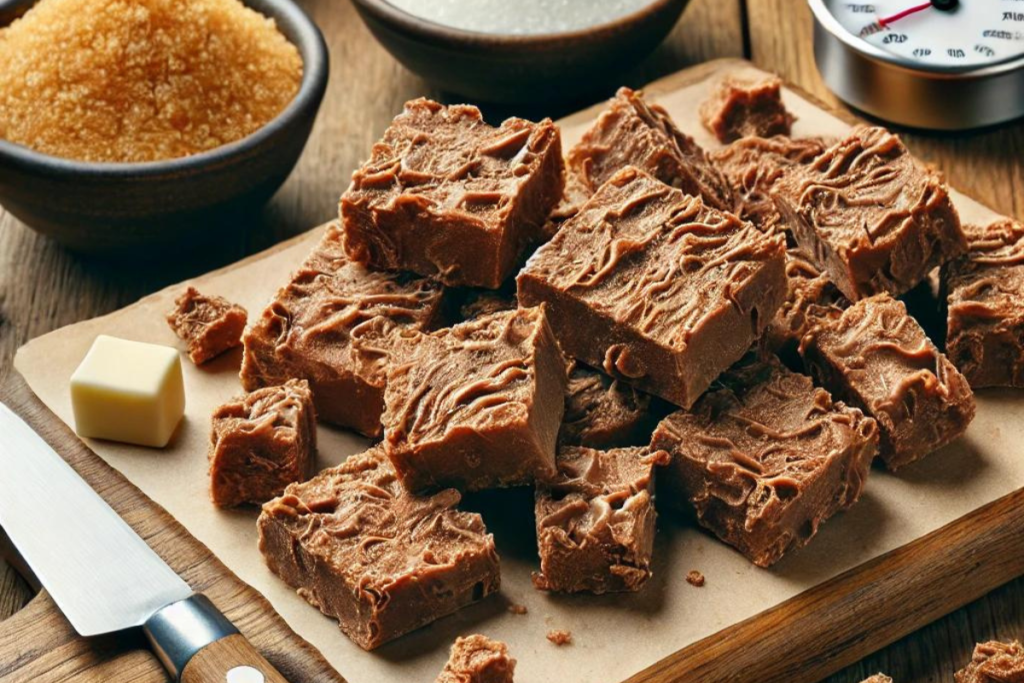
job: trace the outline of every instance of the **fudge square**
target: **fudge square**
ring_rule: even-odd
[[[774,356],[750,354],[734,367],[689,412],[679,411],[662,420],[652,439],[652,447],[669,451],[672,463],[659,474],[662,502],[677,506],[690,501],[700,523],[760,567],[769,567],[787,552],[805,546],[817,532],[821,523],[858,501],[878,445],[878,425],[859,410],[834,401],[824,389],[814,387],[809,377],[789,371]]]
[[[636,168],[626,168],[611,178],[548,243],[531,257],[517,279],[520,305],[548,304],[548,318],[565,353],[681,407],[689,407],[720,372],[742,357],[777,312],[786,295],[785,246],[782,235],[766,235],[729,213],[709,208],[702,200],[672,188]]]
[[[477,107],[462,105],[445,106],[425,99],[409,101],[373,149],[369,160],[353,173],[351,185],[342,196],[340,206],[348,253],[353,260],[384,269],[402,269],[437,277],[446,284],[497,288],[513,273],[526,247],[540,238],[545,220],[563,193],[563,164],[559,129],[547,118],[538,124],[512,117],[496,128],[485,124]]]
[[[908,314],[904,304],[884,293],[857,302],[839,316],[813,327],[800,342],[800,353],[811,374],[834,395],[860,408],[879,423],[881,438],[880,454],[889,469],[894,471],[951,442],[965,431],[975,414],[975,400],[967,381],[927,337],[917,321]]]
[[[567,367],[541,307],[493,313],[429,334],[407,333],[395,352],[385,391],[384,446],[403,483],[413,492],[444,485],[471,490],[526,484],[555,475],[555,445],[563,414]]]
[[[282,386],[262,388],[222,405],[213,413],[209,462],[212,501],[219,507],[230,507],[246,503],[260,505],[281,494],[289,483],[307,480],[314,473],[316,454],[316,422],[311,391],[306,380],[290,380]]]
[[[640,92],[623,87],[609,103],[608,107],[568,154],[569,188],[576,197],[585,199],[625,166],[634,166],[687,194],[701,197],[706,204],[717,209],[732,211],[733,199],[729,185],[701,147],[690,137],[679,130],[663,108],[646,103]]]
[[[599,448],[646,443],[656,421],[651,410],[651,396],[639,391],[634,387],[572,360],[569,365],[565,412],[559,435],[559,443],[565,445],[577,445]]]
[[[449,659],[440,675],[436,678],[436,683],[513,683],[516,660],[510,656],[507,645],[503,642],[492,640],[482,635],[476,634],[457,638],[451,649]]]
[[[247,320],[247,313],[244,308],[221,297],[204,295],[190,285],[175,301],[175,307],[167,316],[167,322],[176,335],[186,342],[189,358],[197,365],[204,363],[225,352],[241,345],[241,339]]]
[[[795,117],[787,111],[781,97],[781,80],[774,76],[767,76],[759,79],[730,77],[721,80],[711,95],[701,106],[699,111],[703,125],[721,142],[728,143],[746,136],[768,137],[777,135],[789,136]]]
[[[965,229],[969,245],[968,254],[944,266],[943,280],[948,316],[946,353],[973,388],[997,386],[1024,387],[1024,224],[1008,219],[986,226],[970,226]]]
[[[349,260],[343,249],[341,229],[332,224],[319,244],[245,334],[241,381],[246,390],[283,384],[292,377],[309,380],[319,419],[375,437],[380,435],[386,368],[395,329],[429,329],[441,316],[443,287],[435,281],[405,273],[372,271]]]
[[[860,126],[808,164],[792,168],[772,187],[772,198],[799,245],[810,255],[851,302],[883,291],[898,296],[913,288],[934,268],[963,252],[966,246],[959,219],[940,174],[917,164],[898,137],[881,128]]]
[[[536,524],[541,570],[533,575],[533,583],[538,589],[551,591],[604,593],[640,590],[652,574],[650,567],[655,529],[654,488],[654,467],[666,465],[670,456],[664,451],[650,451],[646,447],[617,449],[602,451],[583,447],[565,446],[558,453],[558,476],[554,481],[538,486],[536,492]]]
[[[480,515],[455,510],[461,496],[449,488],[430,496],[415,496],[402,487],[391,464],[378,446],[364,453],[351,456],[341,465],[323,471],[308,482],[290,485],[281,496],[264,504],[258,523],[260,549],[270,569],[325,615],[337,619],[341,630],[363,649],[370,650],[498,591],[500,582],[499,561],[492,536],[488,534]]]

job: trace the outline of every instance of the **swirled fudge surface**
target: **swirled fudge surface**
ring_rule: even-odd
[[[975,414],[974,396],[967,381],[929,339],[917,321],[909,315],[904,304],[885,294],[860,300],[835,318],[813,327],[801,342],[800,353],[813,376],[834,395],[859,408],[879,422],[881,438],[880,454],[889,469],[896,470],[951,442],[965,431]]]
[[[455,510],[461,494],[451,488],[429,496],[414,496],[401,485],[390,462],[379,447],[348,458],[342,465],[322,471],[308,482],[290,485],[281,496],[265,504],[258,521],[259,546],[270,569],[326,615],[338,620],[342,631],[364,649],[372,649],[497,591],[500,583],[499,560],[492,538],[479,515]]]
[[[566,364],[549,326],[542,307],[494,313],[428,334],[404,333],[401,345],[396,348],[385,391],[384,446],[405,486],[414,491],[442,486],[471,490],[526,484],[554,476],[556,440],[563,413],[566,384]]]
[[[788,136],[795,118],[786,108],[781,99],[781,80],[773,75],[759,79],[746,79],[735,77],[728,77],[720,81],[708,99],[701,104],[699,112],[703,124],[720,142],[728,143],[746,136],[768,137],[777,135]]]
[[[538,486],[536,493],[536,523],[541,570],[533,576],[534,586],[547,591],[604,593],[640,590],[651,576],[651,561],[655,529],[654,488],[654,468],[668,463],[668,454],[663,451],[651,451],[645,447],[616,449],[603,451],[582,447],[567,446],[560,449],[557,460],[558,475],[552,482]]]
[[[675,506],[693,505],[700,523],[760,567],[769,567],[787,552],[804,546],[813,538],[822,522],[858,501],[877,450],[878,432],[876,423],[859,410],[834,401],[826,390],[814,387],[809,377],[789,371],[774,357],[749,355],[723,375],[714,389],[705,394],[691,411],[679,411],[664,419],[653,435],[652,447],[668,451],[672,457],[670,465],[658,474],[663,486],[660,501]]]
[[[312,387],[318,416],[323,420],[372,436],[380,436],[386,368],[396,329],[428,329],[439,319],[444,289],[437,281],[405,273],[373,271],[351,261],[344,252],[342,231],[332,224],[320,243],[244,335],[245,350],[241,372],[242,385],[247,390],[282,384],[291,378],[307,379]]]
[[[740,217],[753,223],[763,231],[785,228],[784,223],[770,195],[770,190],[788,168],[810,163],[826,149],[826,143],[819,138],[792,139],[784,136],[762,137],[743,137],[724,148],[710,152],[711,159],[721,171],[731,187],[736,200],[736,212]]]
[[[351,185],[341,197],[340,210],[350,259],[382,269],[402,269],[436,277],[447,284],[497,288],[512,274],[526,247],[539,239],[548,214],[562,196],[564,167],[559,130],[548,118],[538,124],[512,117],[496,128],[485,123],[476,107],[465,105],[444,106],[424,98],[408,102],[373,149],[369,160],[353,173]]]
[[[795,356],[801,339],[819,319],[838,316],[849,303],[825,274],[821,273],[800,249],[788,249],[786,257],[787,296],[780,309],[766,330],[762,340],[765,348],[785,357]]]
[[[651,397],[632,386],[582,364],[570,361],[564,418],[559,436],[559,443],[567,445],[576,445],[598,448],[633,445],[647,442],[656,420],[651,410]]]
[[[261,388],[224,404],[213,413],[209,458],[212,501],[219,507],[229,507],[247,503],[260,505],[281,494],[288,484],[305,480],[313,474],[316,462],[316,417],[309,385],[305,380],[290,380],[281,386]]]
[[[435,683],[513,683],[516,660],[509,655],[507,644],[500,641],[492,640],[482,635],[476,634],[457,638],[451,649],[450,657],[445,667],[437,679]]]
[[[846,297],[853,301],[882,292],[899,295],[920,283],[931,270],[963,252],[967,248],[958,216],[940,174],[917,163],[897,136],[879,127],[860,126],[808,164],[790,168],[771,190],[773,200],[798,243],[829,276]]]
[[[963,669],[954,674],[956,683],[1024,683],[1024,648],[1018,640],[1008,643],[991,641],[976,645],[971,662]]]
[[[987,226],[969,226],[966,231],[970,250],[967,255],[948,264],[943,273],[943,284],[947,297],[948,321],[946,351],[950,359],[974,388],[996,386],[1024,387],[1024,225],[1015,221],[1006,220]]]
[[[626,168],[606,183],[559,232],[531,257],[517,279],[520,303],[527,305],[547,304],[550,322],[565,353],[682,407],[690,406],[718,374],[742,356],[774,316],[785,297],[785,247],[782,235],[764,235],[752,225],[663,183],[636,168]]]
[[[600,186],[625,167],[634,166],[687,194],[701,197],[707,205],[722,210],[733,210],[733,198],[729,185],[701,147],[689,136],[680,131],[663,108],[647,103],[640,92],[623,87],[610,102],[608,107],[568,154],[569,189],[583,199],[597,191]]]
[[[167,316],[167,322],[176,335],[186,342],[189,358],[197,365],[204,363],[225,352],[241,345],[241,339],[247,320],[247,312],[243,307],[233,304],[223,297],[204,295],[190,285],[175,301],[175,307]]]

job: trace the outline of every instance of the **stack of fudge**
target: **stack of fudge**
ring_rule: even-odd
[[[241,380],[248,393],[215,413],[210,457],[213,499],[220,506],[260,502],[259,545],[270,568],[369,650],[499,590],[501,570],[493,539],[479,515],[458,510],[463,492],[533,485],[539,562],[533,585],[548,592],[640,591],[652,575],[656,496],[660,505],[694,512],[699,523],[763,568],[810,541],[822,523],[859,500],[875,457],[895,471],[948,444],[964,432],[975,413],[972,386],[1024,385],[1024,230],[1015,222],[964,230],[940,175],[914,160],[897,137],[880,128],[858,127],[839,140],[793,139],[778,83],[729,81],[701,108],[708,128],[728,145],[708,153],[640,93],[623,88],[564,159],[558,127],[512,118],[494,128],[471,106],[444,106],[424,99],[409,102],[353,176],[335,224],[245,333]],[[940,267],[948,297],[950,359],[930,340],[899,298]],[[312,477],[317,419],[373,438],[370,449]]]

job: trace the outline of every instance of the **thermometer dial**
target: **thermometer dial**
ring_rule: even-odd
[[[846,102],[875,116],[909,126],[942,129],[962,129],[994,124],[1024,115],[1024,0],[808,0],[815,17],[815,57],[825,82]]]

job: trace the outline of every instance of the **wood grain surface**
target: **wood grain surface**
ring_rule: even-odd
[[[14,350],[28,339],[61,326],[115,310],[158,288],[233,261],[331,218],[349,174],[405,100],[421,94],[451,100],[399,66],[369,35],[346,0],[299,0],[321,27],[331,49],[331,83],[312,137],[297,170],[257,221],[243,228],[244,239],[234,236],[205,248],[133,268],[82,259],[39,237],[0,209],[0,385],[6,384],[5,396],[30,400],[18,379],[9,377]],[[810,14],[803,0],[693,0],[679,24],[663,45],[625,80],[634,87],[694,63],[719,57],[746,56],[763,68],[773,70],[829,103],[835,101],[821,83],[812,61]],[[899,682],[950,681],[954,670],[966,662],[976,639],[1024,637],[1024,579],[1019,579],[829,678],[830,683],[853,683],[876,671],[886,671]],[[1003,213],[1022,218],[1024,126],[1017,124],[999,129],[956,136],[905,135],[914,151],[942,169],[957,187]],[[45,617],[48,599],[44,594],[0,627],[0,638],[23,638],[35,648],[59,645],[41,661],[65,662],[68,647],[75,648],[69,666],[91,671],[93,678],[74,678],[75,668],[40,671],[38,680],[162,681],[164,677],[152,657],[143,650],[115,657],[102,641],[85,648],[71,641],[66,621]],[[15,612],[32,598],[27,584],[0,560],[0,619]],[[579,102],[553,108],[544,103],[514,109],[483,106],[492,119],[509,114],[560,116],[587,103]],[[288,637],[272,627],[254,641],[287,676],[298,664],[273,653]],[[251,628],[258,616],[259,604],[245,604],[241,613],[228,614]],[[919,610],[936,617],[937,605],[891,605],[893,611]],[[223,586],[213,596],[233,597],[240,586]],[[213,560],[193,548],[196,567]],[[963,545],[971,547],[970,529],[960,530]],[[997,516],[1010,510],[995,507],[988,513]]]

